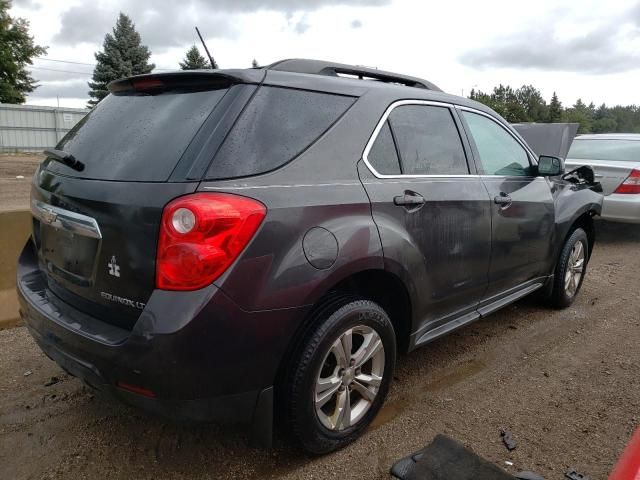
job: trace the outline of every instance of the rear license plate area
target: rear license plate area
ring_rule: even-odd
[[[40,235],[42,258],[46,265],[49,272],[57,274],[77,283],[84,284],[92,278],[99,245],[98,239],[86,237],[82,235],[41,223]]]

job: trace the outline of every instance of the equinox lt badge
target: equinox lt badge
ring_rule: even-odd
[[[109,270],[109,274],[116,277],[120,277],[120,267],[121,266],[117,265],[115,254],[114,256],[112,256],[110,261],[108,264]]]

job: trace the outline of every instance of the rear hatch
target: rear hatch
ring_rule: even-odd
[[[157,242],[163,207],[174,198],[194,191],[213,154],[216,134],[221,137],[220,129],[228,128],[230,112],[239,111],[254,87],[225,76],[211,74],[180,74],[137,77],[110,85],[111,94],[101,101],[56,147],[84,165],[80,172],[49,156],[34,177],[31,205],[34,218],[34,237],[42,269],[46,274],[49,289],[56,297],[82,311],[123,328],[131,328],[139,316],[155,286],[155,266]]]
[[[627,179],[633,170],[640,170],[640,140],[618,139],[609,138],[605,139],[589,138],[582,139],[578,137],[574,141],[568,153],[566,163],[567,169],[576,168],[583,165],[588,165],[592,167],[596,175],[596,181],[601,183],[604,195],[610,195]]]

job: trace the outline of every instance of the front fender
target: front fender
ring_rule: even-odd
[[[592,216],[601,214],[602,208],[603,196],[587,187],[573,184],[568,182],[561,181],[554,183],[552,190],[554,198],[556,216],[555,225],[555,245],[553,263],[555,266],[555,261],[563,245],[565,240],[575,224],[582,217],[586,215]]]

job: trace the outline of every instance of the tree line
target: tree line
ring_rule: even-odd
[[[604,104],[597,106],[591,101],[588,105],[580,98],[571,107],[564,107],[554,92],[548,105],[540,91],[531,85],[525,85],[516,89],[501,84],[494,88],[492,93],[486,93],[472,88],[469,98],[485,104],[501,115],[511,123],[535,122],[540,123],[567,122],[580,124],[578,133],[640,133],[640,107],[636,105],[623,106],[619,105],[611,107]]]

